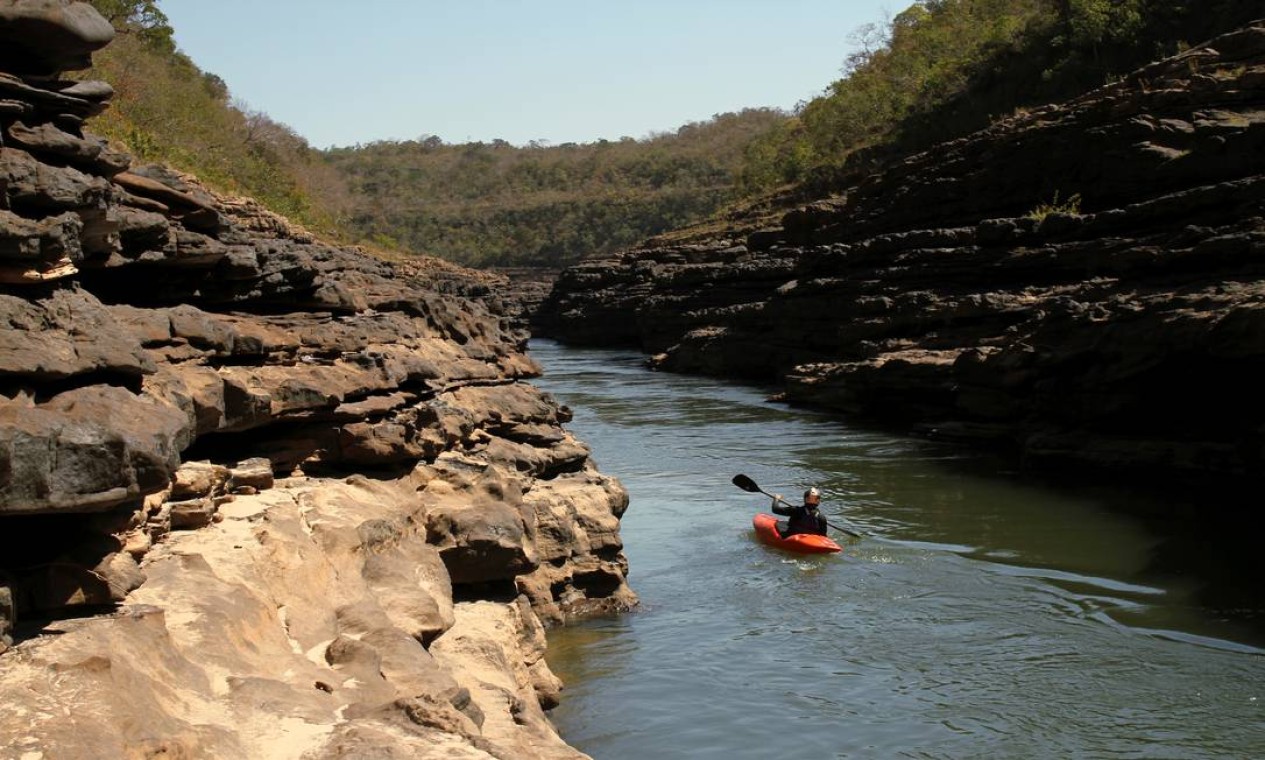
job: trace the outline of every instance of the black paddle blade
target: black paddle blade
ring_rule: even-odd
[[[759,486],[750,478],[743,474],[738,474],[733,477],[732,481],[734,485],[745,491],[752,492],[760,492]]]

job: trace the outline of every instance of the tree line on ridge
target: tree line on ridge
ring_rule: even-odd
[[[917,149],[972,131],[1020,110],[1073,95],[1260,15],[1258,3],[1245,0],[919,0],[889,20],[852,31],[853,51],[844,58],[841,75],[821,94],[789,112],[754,107],[639,139],[517,146],[502,141],[450,144],[434,136],[317,150],[294,130],[233,97],[224,82],[179,51],[159,0],[90,0],[121,31],[114,43],[96,55],[90,77],[108,80],[117,90],[113,105],[90,126],[145,161],[161,161],[197,175],[223,192],[247,195],[327,236],[349,243],[438,256],[466,265],[562,267],[587,256],[627,247],[649,236],[706,220],[739,203],[774,197],[795,201],[837,190],[856,163]],[[840,30],[841,56],[850,30]]]

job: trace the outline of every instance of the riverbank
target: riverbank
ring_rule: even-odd
[[[775,226],[751,230],[760,220],[729,220],[719,228],[675,233],[614,257],[586,262],[564,272],[539,317],[539,334],[579,345],[634,345],[651,355],[656,368],[777,383],[789,401],[818,405],[942,438],[1004,449],[1030,467],[1110,473],[1112,477],[1258,481],[1265,468],[1265,410],[1254,391],[1265,379],[1265,308],[1265,177],[1257,157],[1265,147],[1265,27],[1256,24],[1200,45],[1074,100],[1003,118],[987,129],[888,165],[833,197],[792,210]]]
[[[515,326],[459,293],[481,294],[488,278],[423,258],[399,266],[323,241],[249,199],[217,195],[192,176],[136,161],[83,126],[110,105],[110,84],[65,78],[114,36],[111,26],[85,2],[15,2],[0,8],[0,671],[0,753],[5,757],[582,757],[559,738],[546,717],[562,687],[543,659],[545,626],[635,605],[619,530],[628,495],[618,481],[597,471],[586,445],[567,433],[568,410],[529,383],[539,372]]]

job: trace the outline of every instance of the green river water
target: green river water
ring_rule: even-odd
[[[580,350],[534,340],[530,351],[547,372],[538,384],[575,410],[570,429],[590,445],[603,472],[621,478],[632,498],[621,530],[641,611],[550,631],[549,663],[568,686],[551,716],[568,742],[600,760],[635,758],[1248,758],[1265,756],[1265,604],[1258,534],[1247,520],[1218,516],[1227,495],[1154,495],[1118,488],[1033,481],[978,453],[853,426],[837,416],[765,402],[762,390],[714,380],[648,372],[632,352]],[[829,519],[872,535],[846,541],[843,554],[801,559],[756,543],[749,521],[769,500],[736,489],[729,480],[740,471],[789,498],[816,484]]]

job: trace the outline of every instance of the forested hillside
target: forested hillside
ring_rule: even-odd
[[[867,26],[853,35],[858,48],[845,59],[843,77],[831,84],[824,94],[801,106],[793,117],[753,144],[747,153],[740,182],[746,195],[796,183],[799,197],[826,194],[841,184],[844,165],[861,151],[863,155],[902,153],[967,134],[1020,110],[1065,99],[1103,84],[1150,61],[1172,54],[1265,14],[1260,0],[920,0],[895,16],[888,24]]]
[[[639,139],[563,145],[488,143],[449,144],[434,136],[317,151],[293,130],[232,97],[224,83],[177,50],[158,0],[91,0],[124,33],[98,57],[93,77],[111,81],[119,92],[111,108],[92,126],[146,161],[162,161],[196,174],[225,192],[254,195],[272,208],[338,240],[439,256],[464,264],[555,267],[630,245],[649,236],[702,221],[732,204],[769,196],[801,199],[833,192],[853,173],[870,171],[877,161],[978,129],[1017,112],[1090,89],[1155,58],[1169,54],[1265,13],[1256,0],[919,0],[885,23],[839,32],[842,77],[791,114],[756,107]],[[844,59],[848,34],[853,33],[854,51]]]
[[[327,151],[328,159],[344,176],[357,202],[347,228],[356,236],[387,246],[436,253],[469,265],[565,266],[589,254],[627,247],[649,236],[705,218],[736,198],[736,181],[746,147],[755,139],[786,120],[786,114],[770,109],[750,109],[679,127],[676,132],[644,138],[547,147],[537,144],[517,148],[503,141],[449,145],[434,137],[414,141],[386,142]]]
[[[117,92],[109,109],[92,121],[90,128],[125,147],[142,162],[163,162],[196,175],[220,191],[254,197],[275,211],[331,236],[338,233],[349,202],[340,176],[330,168],[322,156],[290,128],[232,98],[224,82],[212,73],[202,71],[191,59],[176,48],[171,27],[156,0],[91,0],[91,4],[119,30],[114,42],[94,57],[94,67],[79,76],[110,82]]]
[[[749,109],[646,138],[584,144],[514,146],[502,141],[451,145],[433,137],[414,141],[384,141],[320,152],[287,126],[231,96],[226,84],[175,47],[172,30],[157,0],[91,0],[120,32],[114,44],[96,56],[94,68],[83,76],[110,81],[118,91],[110,110],[93,121],[92,129],[123,145],[140,160],[162,162],[195,174],[221,191],[254,196],[275,210],[333,238],[379,248],[431,254],[469,265],[561,266],[588,254],[628,245],[655,233],[699,221],[734,199],[744,151],[751,141],[789,117],[771,109]]]

